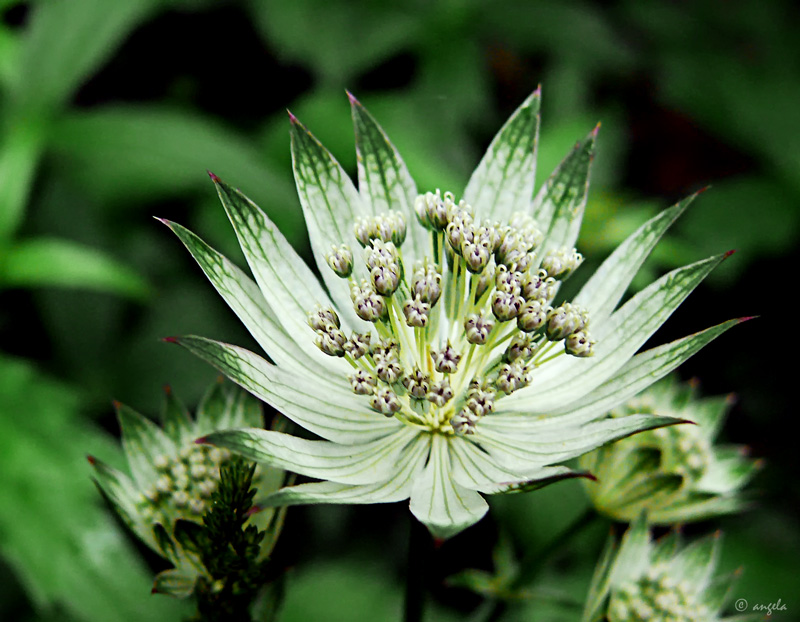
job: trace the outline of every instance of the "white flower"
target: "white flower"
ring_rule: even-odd
[[[692,290],[725,256],[719,255],[668,273],[617,309],[617,305],[647,254],[694,197],[666,210],[642,226],[608,258],[571,303],[554,304],[559,285],[583,260],[574,249],[585,204],[596,130],[579,143],[549,179],[535,192],[534,181],[540,98],[537,89],[498,133],[458,202],[449,192],[419,194],[402,160],[372,116],[351,96],[358,160],[358,190],[331,154],[292,116],[291,133],[295,177],[317,265],[325,283],[321,285],[265,214],[242,194],[212,175],[256,282],[182,226],[168,223],[267,354],[269,361],[239,347],[197,337],[175,339],[322,440],[311,440],[253,428],[214,434],[207,440],[264,463],[323,481],[287,487],[259,501],[263,504],[410,502],[411,511],[437,537],[446,539],[478,521],[489,507],[481,494],[526,490],[577,474],[559,463],[634,432],[678,422],[673,418],[642,414],[607,420],[604,413],[661,377],[736,322],[729,322],[638,355],[637,351]]]

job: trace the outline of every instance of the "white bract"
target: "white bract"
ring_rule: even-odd
[[[617,438],[680,421],[647,413],[606,419],[607,410],[643,390],[736,322],[732,321],[637,355],[639,349],[693,289],[725,256],[719,255],[670,272],[617,308],[634,275],[662,234],[694,198],[687,199],[645,223],[610,256],[571,302],[555,303],[560,283],[583,261],[575,246],[585,204],[596,130],[582,140],[538,190],[534,184],[540,96],[537,89],[498,133],[458,202],[450,192],[419,193],[400,156],[372,117],[351,95],[358,161],[358,189],[329,152],[292,115],[291,132],[294,172],[316,262],[325,283],[319,282],[266,215],[241,193],[212,175],[255,281],[183,227],[167,222],[267,354],[269,360],[236,346],[192,336],[175,339],[321,440],[310,440],[270,431],[249,429],[216,433],[206,440],[262,462],[322,481],[287,487],[258,501],[267,505],[395,502],[410,498],[410,510],[438,538],[450,537],[478,521],[489,507],[481,494],[529,490],[556,480],[581,475],[560,464]]]

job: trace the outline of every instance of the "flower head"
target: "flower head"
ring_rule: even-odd
[[[715,446],[713,442],[731,402],[730,396],[697,399],[695,384],[680,385],[672,379],[665,379],[611,412],[611,417],[623,417],[635,413],[655,413],[690,420],[698,425],[676,426],[645,432],[604,447],[582,457],[579,464],[597,476],[597,480],[585,488],[598,511],[617,519],[631,521],[645,509],[649,523],[666,524],[691,521],[740,510],[744,503],[737,494],[753,475],[760,463],[747,457],[743,447]]]
[[[207,393],[193,419],[172,392],[167,390],[161,414],[161,427],[125,405],[116,404],[118,418],[122,432],[122,442],[130,472],[129,476],[95,458],[90,458],[98,485],[128,527],[148,546],[173,564],[175,568],[160,573],[156,580],[157,591],[184,597],[192,592],[196,579],[206,571],[195,551],[184,547],[174,529],[178,520],[201,523],[220,481],[220,466],[231,458],[230,450],[195,443],[195,439],[222,429],[245,426],[263,426],[263,419],[260,403],[234,385],[217,382]],[[267,529],[268,535],[261,544],[261,556],[267,556],[280,532],[281,515],[271,508],[252,514],[251,521],[260,529]],[[284,483],[285,473],[279,469],[258,467],[254,481],[262,491],[276,491]]]
[[[419,193],[400,156],[369,113],[351,96],[358,159],[358,189],[326,149],[291,115],[292,158],[298,190],[323,288],[265,214],[242,194],[212,175],[256,282],[190,232],[169,222],[217,289],[270,357],[269,361],[238,347],[197,337],[175,339],[322,440],[307,440],[275,432],[252,429],[214,433],[207,441],[320,481],[287,487],[260,501],[265,504],[410,502],[411,512],[439,538],[450,537],[479,520],[489,507],[481,494],[526,490],[577,474],[560,463],[620,437],[678,421],[648,413],[607,420],[605,412],[643,389],[736,322],[730,322],[641,354],[636,352],[690,292],[724,257],[715,256],[669,273],[616,309],[632,278],[661,235],[691,201],[691,197],[645,223],[609,257],[572,302],[556,302],[560,283],[578,267],[583,257],[574,249],[585,204],[596,130],[579,143],[538,191],[533,187],[541,100],[537,89],[498,133],[459,200],[450,192]]]
[[[684,548],[679,547],[678,535],[673,533],[655,542],[651,540],[646,521],[642,515],[630,527],[618,545],[611,539],[593,577],[582,621],[589,622],[604,620],[611,622],[718,622],[735,619],[720,617],[730,591],[737,578],[737,574],[721,577],[714,576],[719,555],[720,541],[719,534],[704,538]],[[737,620],[756,619],[749,616],[734,618]]]

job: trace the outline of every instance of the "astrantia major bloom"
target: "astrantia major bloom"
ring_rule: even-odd
[[[263,425],[262,405],[250,395],[230,383],[217,382],[208,391],[193,418],[171,391],[167,391],[161,413],[161,427],[127,406],[117,403],[117,415],[122,433],[122,442],[130,472],[130,476],[90,456],[98,485],[124,522],[142,542],[172,563],[174,568],[158,573],[154,583],[154,591],[183,597],[192,593],[198,577],[210,578],[195,549],[186,547],[176,529],[177,521],[188,521],[201,524],[220,482],[220,467],[231,459],[231,452],[227,449],[195,444],[197,438],[221,429]],[[267,557],[280,534],[283,512],[267,508],[250,516],[250,523],[267,532],[261,544],[260,556]],[[263,492],[278,490],[285,481],[285,474],[281,469],[257,468],[254,483]]]
[[[712,535],[683,548],[679,546],[679,535],[674,532],[654,542],[651,537],[643,515],[634,521],[618,545],[611,539],[593,577],[581,622],[721,622],[725,620],[743,622],[762,618],[757,613],[722,618],[723,609],[738,575],[714,576],[719,557],[720,541],[719,534]]]
[[[544,184],[535,192],[534,179],[540,102],[538,89],[516,112],[497,135],[459,200],[448,192],[419,193],[401,158],[371,115],[351,96],[358,160],[358,190],[333,157],[292,115],[291,130],[294,173],[323,287],[266,216],[242,194],[212,175],[256,282],[187,230],[169,222],[217,289],[267,353],[271,362],[236,346],[191,336],[176,340],[322,440],[309,440],[270,431],[251,429],[217,433],[205,440],[263,462],[323,481],[287,487],[259,501],[267,505],[394,502],[410,498],[410,511],[438,537],[449,537],[481,519],[488,507],[481,494],[526,490],[576,474],[560,463],[622,436],[679,421],[649,414],[604,419],[607,410],[642,390],[736,322],[730,322],[641,354],[635,353],[691,291],[724,257],[716,256],[669,273],[616,309],[633,276],[661,235],[690,202],[690,198],[647,222],[612,254],[572,301],[558,302],[559,285],[583,260],[574,248],[584,208],[596,131],[580,142]]]
[[[655,524],[682,523],[741,510],[745,503],[739,493],[761,465],[760,461],[749,459],[745,447],[713,444],[731,402],[731,395],[697,399],[695,384],[680,385],[673,379],[665,379],[611,412],[611,417],[623,417],[633,413],[655,413],[690,420],[698,425],[672,426],[645,432],[604,447],[581,457],[579,465],[597,475],[598,481],[589,483],[586,489],[594,505],[600,512],[619,520],[633,521],[644,509],[648,522]]]

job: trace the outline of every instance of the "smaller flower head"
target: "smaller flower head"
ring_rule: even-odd
[[[714,576],[719,555],[720,541],[719,534],[707,537],[683,548],[679,547],[678,536],[673,533],[654,543],[651,539],[646,520],[642,516],[635,521],[624,535],[619,546],[612,540],[595,572],[583,616],[583,622],[602,619],[611,622],[722,622],[734,619],[721,617],[726,595],[736,579],[736,575],[721,577]]]
[[[635,413],[656,413],[691,421],[698,425],[682,425],[645,432],[601,448],[581,458],[581,466],[591,470],[599,480],[585,486],[595,507],[601,512],[619,520],[632,520],[646,509],[649,522],[656,524],[681,523],[740,510],[744,504],[738,493],[756,471],[760,462],[747,458],[741,447],[713,445],[724,416],[731,403],[730,397],[696,399],[693,385],[680,385],[669,378],[653,386],[647,391],[610,413],[613,419]]]

